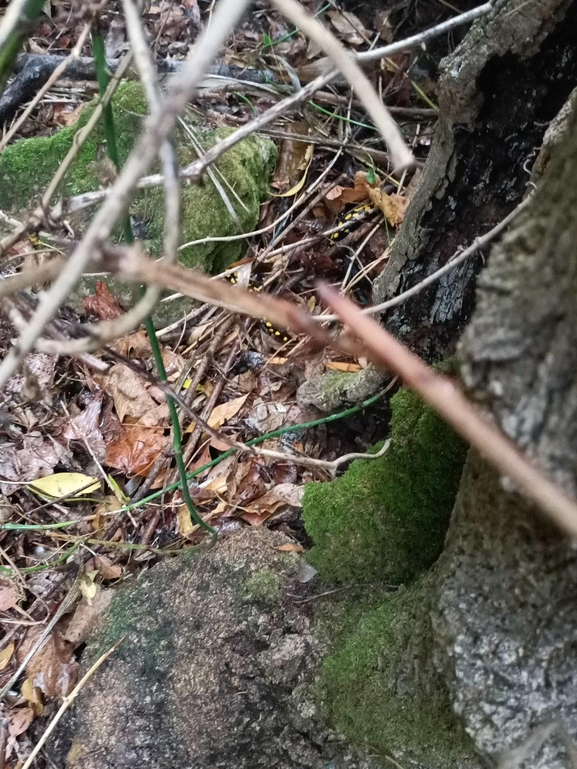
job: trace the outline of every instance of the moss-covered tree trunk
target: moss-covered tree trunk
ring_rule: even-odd
[[[452,703],[482,753],[492,754],[523,743],[534,728],[558,721],[577,739],[577,552],[574,546],[475,454],[467,464],[439,572],[433,612],[435,660],[450,691]],[[529,207],[491,254],[488,266],[479,277],[476,311],[461,343],[462,375],[469,392],[511,438],[553,479],[571,494],[577,495],[577,110],[574,104],[560,139]],[[561,741],[553,736],[522,765],[556,769],[569,765]]]

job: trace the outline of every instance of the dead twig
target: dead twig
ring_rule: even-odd
[[[121,173],[112,186],[104,203],[90,224],[84,237],[68,261],[66,270],[62,271],[50,289],[42,298],[36,311],[14,346],[9,350],[0,364],[0,389],[5,384],[33,347],[44,328],[54,316],[83,273],[88,262],[100,252],[118,220],[126,211],[137,183],[153,161],[160,146],[170,135],[176,124],[178,116],[185,108],[199,81],[230,32],[242,16],[248,0],[219,0],[211,24],[196,44],[193,53],[164,100],[162,111],[147,120],[145,128],[127,160]]]

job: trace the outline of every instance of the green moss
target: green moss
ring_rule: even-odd
[[[270,569],[266,568],[256,572],[249,577],[244,586],[244,595],[246,600],[253,601],[268,606],[273,606],[279,602],[281,596],[283,580],[281,575]]]
[[[324,578],[341,582],[381,580],[397,584],[409,580],[434,562],[441,551],[466,452],[466,446],[447,424],[408,389],[401,389],[392,399],[391,446],[384,456],[376,460],[356,460],[342,477],[332,482],[307,485],[303,502],[303,515],[306,527],[315,544],[308,558]]]
[[[205,176],[201,184],[182,186],[182,232],[183,242],[214,236],[229,236],[253,230],[258,222],[261,203],[269,194],[268,181],[275,164],[277,151],[273,142],[260,136],[251,136],[227,152],[216,164],[220,181],[231,201],[239,219],[238,225],[232,218],[214,184]],[[95,102],[86,107],[75,125],[61,130],[52,136],[21,140],[7,147],[0,159],[0,208],[8,212],[18,213],[33,206],[47,186],[72,145],[76,132],[86,124],[94,109]],[[112,102],[120,161],[125,161],[140,131],[147,108],[141,85],[126,81],[118,89]],[[76,160],[69,172],[62,191],[68,196],[100,188],[104,167],[105,151],[102,126],[100,123],[79,152]],[[228,243],[211,243],[186,249],[180,253],[181,261],[188,266],[196,266],[211,272],[218,272],[242,256],[245,246],[243,241]],[[160,254],[164,219],[163,189],[157,188],[139,192],[131,209],[132,214],[146,223],[149,250],[154,254]],[[179,129],[174,136],[180,165],[184,166],[196,159],[197,155],[183,129]],[[206,149],[230,132],[227,128],[199,133],[201,145]],[[73,221],[73,225],[81,229],[88,215],[84,214]],[[242,202],[238,202],[226,183],[234,190]],[[157,163],[150,172],[160,170]]]
[[[226,191],[240,222],[240,226],[232,219],[222,198],[212,182],[206,176],[201,184],[184,186],[182,196],[182,243],[203,239],[210,236],[229,236],[253,230],[258,222],[261,202],[269,195],[268,181],[276,160],[276,147],[270,140],[254,135],[241,142],[219,159],[215,167],[223,175],[218,177]],[[183,249],[180,253],[180,259],[185,265],[198,267],[216,274],[241,257],[247,245],[241,240],[227,243],[208,243]],[[163,193],[161,189],[150,190],[135,205],[134,212],[141,218],[148,221],[147,228],[150,247],[153,253],[159,253],[161,249],[163,217],[151,214],[163,209]],[[196,153],[184,138],[178,144],[179,163],[182,167],[196,160]],[[220,129],[204,135],[202,142],[205,149],[230,133],[230,129]],[[242,202],[240,203],[222,181],[224,176]]]
[[[322,707],[332,726],[343,733],[354,744],[363,745],[382,756],[392,755],[406,767],[418,762],[441,769],[463,768],[473,756],[472,744],[453,714],[447,695],[436,679],[425,679],[421,672],[428,670],[425,664],[430,582],[426,576],[409,588],[388,596],[380,606],[363,611],[357,603],[346,609],[340,619],[341,633],[333,652],[324,662],[318,692]],[[334,634],[334,607],[330,619]]]

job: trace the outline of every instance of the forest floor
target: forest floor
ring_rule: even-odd
[[[29,355],[25,373],[12,378],[3,402],[0,441],[0,625],[0,685],[4,698],[0,730],[0,766],[20,767],[61,700],[75,686],[83,644],[118,583],[167,556],[173,557],[205,540],[208,534],[192,521],[176,482],[166,397],[156,382],[151,346],[142,329],[111,345],[121,362],[97,355],[107,366],[97,374],[82,360],[41,353]],[[248,320],[207,305],[158,332],[170,384],[214,431],[210,433],[181,415],[192,498],[203,520],[222,534],[247,526],[269,526],[291,535],[296,551],[309,546],[300,518],[300,503],[305,482],[330,479],[336,470],[334,460],[350,452],[362,452],[386,435],[387,399],[331,417],[298,403],[295,394],[300,383],[326,372],[359,372],[368,361],[340,355],[261,322]],[[229,278],[316,311],[315,283],[320,277],[366,306],[420,174],[391,176],[383,144],[352,92],[335,86],[263,130],[280,148],[269,200],[263,205],[257,234],[246,237],[248,251]],[[418,160],[425,161],[436,121],[435,85],[438,60],[461,38],[443,38],[424,54],[395,54],[370,74]],[[272,71],[278,81],[309,80],[323,54],[261,2],[237,30],[221,60],[226,66]],[[439,1],[425,4],[341,3],[308,3],[348,48],[359,51],[401,39],[467,9]],[[182,59],[210,17],[212,4],[203,0],[158,0],[143,17],[156,59]],[[235,91],[203,91],[189,108],[207,127],[240,126],[279,100],[278,85],[242,82]],[[94,82],[62,80],[49,90],[12,139],[51,134],[77,120],[81,108],[98,91]],[[50,11],[27,44],[28,52],[68,54],[77,42],[85,22],[66,1],[49,3]],[[102,16],[108,59],[119,58],[127,49],[123,19],[115,2],[107,4]],[[68,315],[78,320],[111,319],[126,310],[104,285],[85,302],[85,316]],[[40,264],[48,244],[27,238],[13,245],[2,275],[12,274],[24,261]],[[230,450],[231,441],[257,440],[269,452],[290,452],[299,461]],[[15,338],[15,329],[5,318],[0,327],[0,348],[4,354]],[[50,622],[52,626],[39,653],[23,667],[22,663]],[[81,53],[91,57],[89,37]],[[131,363],[152,375],[145,380]]]

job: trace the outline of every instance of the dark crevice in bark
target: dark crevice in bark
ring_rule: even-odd
[[[452,127],[454,140],[454,165],[443,198],[431,200],[431,208],[422,218],[422,234],[428,245],[419,259],[407,260],[402,271],[396,293],[406,290],[442,266],[460,248],[468,246],[475,238],[495,225],[520,202],[527,188],[531,163],[535,158],[548,123],[555,117],[577,83],[577,3],[572,3],[565,18],[548,37],[537,54],[524,60],[510,54],[493,58],[484,68],[478,80],[478,90],[484,101],[474,126],[456,125]],[[475,257],[416,297],[392,311],[386,318],[387,329],[428,360],[437,360],[451,353],[473,310],[476,278],[487,253]]]

